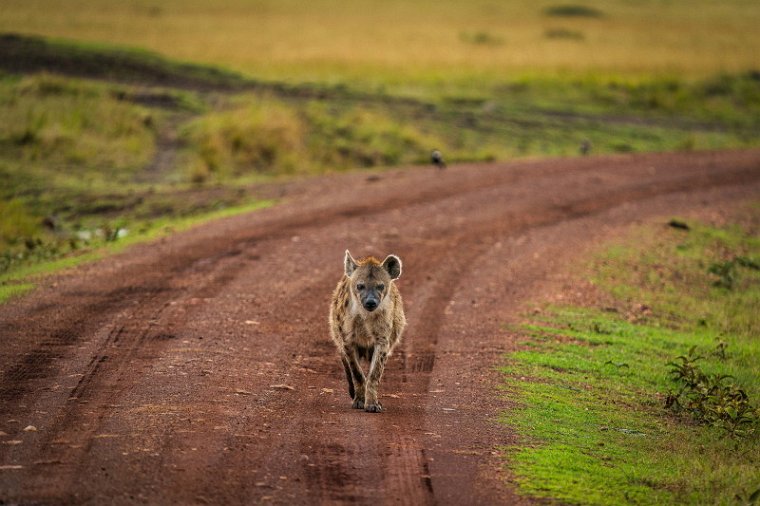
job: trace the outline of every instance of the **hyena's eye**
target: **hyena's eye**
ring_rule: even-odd
[[[362,283],[360,283],[356,285],[357,290],[359,290],[361,291],[365,289],[365,285]]]
[[[383,291],[385,287],[383,284],[380,284],[376,286],[377,290],[379,291]]]

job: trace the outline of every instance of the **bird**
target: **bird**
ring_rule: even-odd
[[[581,142],[579,149],[581,155],[587,155],[590,153],[592,146],[591,142],[587,139]]]
[[[443,156],[440,150],[434,149],[431,153],[431,162],[435,165],[440,169],[446,169],[446,164],[444,160],[443,161]]]

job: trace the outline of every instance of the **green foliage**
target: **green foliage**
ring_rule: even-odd
[[[760,271],[751,267],[760,250],[760,241],[756,233],[748,233],[738,226],[717,228],[692,223],[688,232],[670,227],[660,229],[654,232],[645,229],[634,233],[633,241],[642,247],[621,246],[612,249],[599,260],[595,267],[594,280],[603,288],[609,291],[625,305],[631,306],[645,300],[657,317],[671,326],[680,328],[703,327],[721,336],[736,335],[741,336],[760,335],[760,320],[756,316],[760,301]]]
[[[40,263],[47,263],[72,255],[82,255],[107,243],[122,242],[125,236],[137,236],[157,218],[182,217],[246,203],[248,192],[235,186],[216,188],[209,192],[197,192],[177,185],[182,171],[176,157],[165,158],[170,162],[160,167],[155,151],[160,140],[163,150],[174,149],[176,135],[170,129],[188,117],[205,111],[203,101],[187,91],[139,88],[42,74],[20,77],[0,74],[0,109],[4,120],[0,127],[0,246],[0,273],[15,272]]]
[[[148,161],[154,148],[154,119],[146,109],[118,99],[104,86],[54,76],[39,75],[18,79],[0,79],[0,106],[4,119],[0,127],[0,172],[10,172],[11,183],[23,176],[21,183],[40,191],[65,180],[80,184],[125,181],[138,169]],[[3,185],[0,197],[11,197],[16,188],[12,185]]]
[[[339,110],[332,110],[323,104],[311,103],[306,107],[305,113],[309,134],[307,144],[311,159],[317,162],[317,166],[324,168],[342,168],[398,165],[404,163],[419,163],[423,160],[427,161],[430,149],[438,145],[441,141],[423,133],[411,123],[401,122],[384,113],[372,109],[355,106]]]
[[[189,123],[183,132],[183,137],[189,149],[189,156],[194,160],[192,178],[194,182],[205,182],[210,176],[220,181],[253,174],[275,175],[362,167],[389,166],[426,160],[429,150],[437,143],[433,137],[422,133],[411,125],[406,125],[368,106],[345,106],[339,103],[334,107],[314,101],[294,106],[276,98],[250,95],[238,97],[228,110],[205,115]]]
[[[696,346],[692,346],[687,355],[676,356],[675,361],[669,362],[671,378],[680,386],[677,392],[670,393],[666,399],[665,407],[677,413],[684,412],[688,413],[697,421],[722,428],[731,436],[744,436],[753,434],[760,423],[760,410],[750,403],[747,392],[731,381],[731,376],[705,373],[696,362],[704,357],[695,354]],[[725,357],[725,346],[719,350]]]
[[[711,504],[746,503],[757,488],[757,470],[760,465],[760,436],[757,407],[749,401],[760,397],[760,344],[756,338],[760,322],[760,277],[754,269],[744,269],[733,290],[713,287],[706,268],[718,258],[755,258],[760,250],[756,232],[760,223],[759,207],[752,209],[739,226],[712,227],[690,221],[688,229],[645,227],[633,232],[624,243],[611,247],[597,258],[591,267],[596,284],[614,296],[604,309],[550,308],[531,318],[531,322],[514,330],[528,339],[523,350],[510,354],[504,370],[508,394],[520,404],[504,414],[504,421],[516,430],[520,441],[509,450],[512,471],[523,494],[573,504]],[[668,364],[662,359],[685,349],[693,350]]]
[[[30,283],[22,283],[18,284],[9,284],[11,285],[0,284],[0,303],[6,302],[8,300],[14,297],[20,296],[34,288],[34,285]]]
[[[303,158],[302,151],[303,124],[292,109],[274,102],[254,98],[250,102],[231,110],[211,113],[190,122],[185,128],[182,134],[186,144],[196,153],[196,159],[191,165],[191,179],[198,184],[212,177],[221,181],[251,173],[286,174],[295,172]]]

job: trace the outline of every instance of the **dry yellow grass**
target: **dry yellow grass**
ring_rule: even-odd
[[[698,76],[721,71],[731,72],[760,68],[760,3],[755,0],[640,0],[611,0],[581,3],[602,11],[602,17],[555,17],[544,14],[545,7],[577,3],[575,1],[519,0],[506,1],[484,0],[387,0],[382,2],[366,0],[229,0],[222,2],[169,0],[114,2],[107,0],[68,0],[65,5],[53,0],[4,0],[0,10],[0,30],[143,47],[177,58],[221,65],[260,77],[297,81],[309,80],[330,81],[360,80],[366,83],[386,84],[408,81],[498,81],[522,73],[684,74]],[[548,32],[571,33],[573,37],[547,37]]]

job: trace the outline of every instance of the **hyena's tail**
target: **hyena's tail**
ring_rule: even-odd
[[[347,359],[342,357],[342,362],[345,370],[348,384],[348,392],[352,400],[354,398],[355,392],[352,376],[351,370]]]

